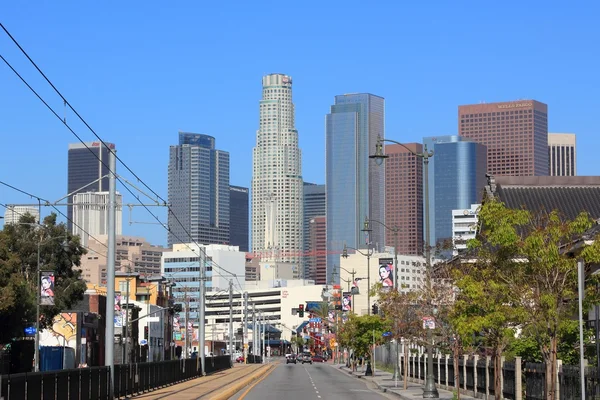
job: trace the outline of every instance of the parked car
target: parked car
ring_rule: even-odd
[[[239,363],[243,363],[244,361],[244,357],[242,354],[240,357],[239,355],[236,359],[236,362]]]
[[[312,361],[314,362],[318,362],[323,363],[327,361],[326,358],[320,355],[316,355],[312,357]]]
[[[296,355],[292,354],[290,354],[286,356],[286,364],[292,363],[297,364],[297,360]]]

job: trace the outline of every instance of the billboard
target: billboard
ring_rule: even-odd
[[[54,296],[54,287],[55,281],[54,272],[42,271],[40,273],[40,305],[55,305]]]
[[[379,281],[383,287],[387,287],[392,288],[394,287],[394,281],[393,283],[394,275],[393,258],[379,258],[379,268],[378,272],[380,280]]]

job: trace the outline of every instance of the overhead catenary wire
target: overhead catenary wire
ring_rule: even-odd
[[[173,211],[167,201],[149,186],[120,158],[116,154],[85,120],[62,94],[47,76],[1,22],[0,26],[19,49],[53,89],[60,97],[63,101],[95,136],[136,179],[159,199],[167,208],[169,213],[184,231],[187,235],[206,257],[206,253],[202,247],[195,239]],[[167,232],[174,236],[176,240],[187,245],[190,250],[195,251],[195,249],[191,247],[167,226],[144,204],[140,201],[139,196],[135,195],[125,182],[101,160],[71,127],[66,121],[66,118],[61,118],[60,116],[4,57],[0,53],[0,57],[5,63],[34,94],[52,113],[76,137],[115,177],[125,188]],[[238,277],[234,274],[212,261],[216,267],[234,276],[241,287]],[[158,202],[154,199],[157,204]]]

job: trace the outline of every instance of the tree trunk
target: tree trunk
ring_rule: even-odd
[[[454,373],[454,377],[457,399],[460,400],[460,375],[458,365],[459,367],[459,351],[457,343],[457,338],[453,346],[453,351]]]
[[[558,400],[556,395],[557,359],[557,352],[558,338],[553,336],[550,340],[550,347],[548,352],[543,352],[544,356],[544,360],[546,365],[546,400]],[[582,398],[584,398],[585,394],[582,394]]]
[[[493,353],[494,371],[494,392],[496,400],[503,400],[503,390],[501,377],[502,375],[502,355],[501,357],[502,352],[499,348],[495,348]]]

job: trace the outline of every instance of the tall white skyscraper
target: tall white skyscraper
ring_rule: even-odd
[[[303,181],[301,169],[301,152],[298,146],[298,133],[295,128],[294,107],[292,100],[292,77],[282,74],[270,74],[262,78],[263,89],[260,104],[260,123],[256,138],[256,145],[253,150],[252,209],[252,252],[260,253],[262,262],[293,263],[296,270],[301,275],[303,248]]]
[[[573,176],[577,175],[576,164],[576,135],[569,133],[548,133],[549,176]]]

